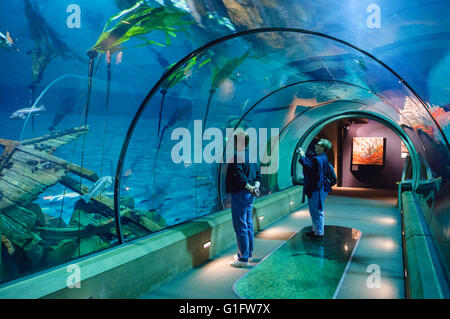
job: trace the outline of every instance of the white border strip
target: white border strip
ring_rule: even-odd
[[[351,255],[344,270],[343,274],[340,281],[332,298],[332,299],[336,299],[337,295],[340,291],[342,285],[344,281],[345,277],[347,273],[353,257],[357,249],[359,243],[362,237],[362,233],[359,229],[360,233],[360,235],[354,247]]]

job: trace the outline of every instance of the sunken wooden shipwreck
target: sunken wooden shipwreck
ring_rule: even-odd
[[[82,180],[96,182],[100,177],[94,172],[53,155],[58,148],[73,141],[89,131],[89,127],[82,126],[55,132],[39,137],[22,141],[0,139],[0,144],[4,149],[0,157],[0,230],[2,242],[2,256],[0,264],[9,258],[8,267],[0,267],[0,277],[14,277],[14,273],[21,273],[60,264],[80,256],[109,247],[117,242],[115,226],[113,198],[100,194],[87,203],[80,199],[75,204],[70,222],[67,226],[60,218],[53,217],[45,213],[38,204],[34,203],[46,189],[59,183],[72,191],[82,195],[89,192],[89,188]],[[164,219],[156,211],[134,210],[134,197],[121,197],[120,213],[124,236],[129,239],[135,238],[166,227]]]

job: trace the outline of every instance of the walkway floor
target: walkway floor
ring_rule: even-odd
[[[362,231],[362,237],[353,257],[336,298],[404,298],[405,293],[404,286],[402,245],[401,240],[401,214],[395,207],[397,195],[395,191],[373,190],[349,188],[338,188],[327,199],[325,205],[325,224],[330,225],[337,225],[355,228]],[[235,245],[201,266],[180,275],[140,298],[187,299],[195,299],[212,298],[229,299],[238,298],[233,291],[232,287],[235,282],[250,269],[234,268],[229,265],[236,251]],[[305,205],[303,208],[277,221],[255,235],[255,248],[254,253],[255,259],[261,259],[275,249],[292,235],[310,224],[309,213]],[[372,273],[367,270],[379,268],[381,277],[379,289],[371,279]]]

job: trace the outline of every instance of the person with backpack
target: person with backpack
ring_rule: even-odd
[[[315,146],[315,153],[307,157],[302,147],[296,151],[300,155],[299,162],[303,167],[304,180],[303,187],[303,201],[305,194],[308,198],[308,203],[310,214],[312,221],[312,231],[305,234],[312,238],[321,239],[324,235],[324,202],[327,195],[331,190],[331,186],[336,185],[336,176],[333,168],[329,162],[325,151],[332,148],[331,142],[325,139],[321,139]]]
[[[230,265],[234,267],[248,267],[252,261],[254,231],[252,217],[252,207],[254,199],[260,195],[261,173],[258,163],[251,163],[249,155],[249,135],[244,132],[239,132],[234,135],[234,142],[235,152],[233,162],[228,164],[226,176],[226,192],[231,193],[231,210],[233,226],[236,234],[238,252],[237,259]]]

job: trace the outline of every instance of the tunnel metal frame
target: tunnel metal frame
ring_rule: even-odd
[[[411,157],[412,169],[412,184],[413,190],[416,190],[420,182],[421,161],[413,143],[412,142],[409,137],[398,124],[384,116],[368,111],[348,111],[337,114],[331,114],[314,123],[302,136],[297,143],[294,151],[300,147],[307,147],[318,133],[328,124],[347,118],[364,118],[376,121],[392,130],[405,144]],[[298,156],[294,156],[291,165],[291,177],[294,184],[299,182],[296,179],[296,171]],[[424,159],[424,163],[428,168],[428,165]]]
[[[116,224],[116,234],[119,246],[124,243],[121,221],[120,210],[120,186],[121,176],[126,155],[131,138],[139,120],[141,117],[148,103],[167,78],[168,78],[180,67],[194,57],[206,50],[220,43],[239,37],[253,34],[273,32],[287,32],[305,34],[328,39],[340,43],[361,53],[373,60],[386,69],[399,79],[399,83],[403,84],[419,101],[423,106],[440,133],[448,148],[449,143],[439,123],[435,120],[426,104],[410,85],[397,73],[383,62],[368,52],[344,40],[331,36],[327,34],[299,28],[272,27],[270,28],[259,28],[242,31],[227,35],[209,42],[193,51],[180,60],[166,72],[162,76],[151,89],[142,102],[137,111],[130,124],[124,139],[118,161],[116,169],[114,188],[114,216]]]
[[[389,102],[384,97],[368,88],[346,81],[329,79],[314,79],[310,80],[306,80],[294,82],[283,86],[267,94],[253,104],[241,117],[235,126],[234,131],[246,117],[253,110],[261,103],[273,95],[279,92],[294,86],[312,83],[334,83],[351,86],[366,91],[379,99],[383,103],[387,104],[398,112],[399,116],[404,117],[400,109],[396,105]],[[303,110],[287,123],[282,129],[280,133],[280,138],[290,124],[309,110],[319,107],[335,103],[354,103],[367,106],[376,107],[356,100],[348,100],[342,99],[340,100],[334,100],[321,103],[311,107],[308,107]],[[218,172],[218,186],[219,198],[221,202],[222,209],[225,208],[222,197],[222,188],[221,183],[223,164],[220,162]],[[431,170],[428,165],[426,165],[427,172]],[[410,121],[405,118],[408,123]],[[223,153],[225,157],[225,149]],[[273,150],[273,145],[270,146]]]
[[[295,149],[301,146],[306,147],[311,143],[313,139],[326,125],[347,118],[363,118],[375,121],[391,129],[403,142],[407,148],[411,158],[412,170],[412,193],[414,197],[419,186],[424,182],[422,179],[422,166],[424,166],[426,177],[425,182],[434,181],[430,168],[426,160],[415,151],[415,147],[409,137],[397,123],[379,114],[367,111],[347,111],[339,114],[330,115],[313,124],[302,136],[297,143]],[[447,278],[441,260],[434,242],[430,238],[430,232],[429,227],[424,220],[423,212],[419,216],[421,226],[427,233],[427,243],[436,270],[443,278]],[[406,255],[406,246],[404,226],[404,215],[399,202],[399,207],[401,214],[402,241],[404,280],[405,296],[410,299],[409,292],[410,288],[408,282],[408,269]],[[294,184],[296,181],[296,168],[298,164],[298,155],[294,155],[291,168],[291,176]],[[420,212],[421,210],[416,200],[414,204]],[[441,285],[441,289],[448,295],[448,289],[446,290]],[[402,201],[399,194],[399,201]]]

